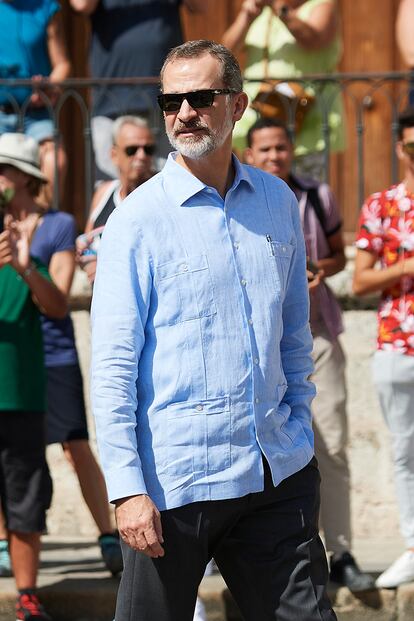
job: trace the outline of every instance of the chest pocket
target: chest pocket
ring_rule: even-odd
[[[196,255],[176,260],[157,266],[156,273],[158,297],[158,309],[157,314],[160,324],[172,325],[183,322],[213,315],[217,312],[213,294],[213,288],[208,261],[206,255]]]
[[[286,288],[288,275],[294,248],[292,244],[276,241],[271,241],[269,244],[270,257],[273,261],[274,272],[276,279],[277,291],[283,296]]]

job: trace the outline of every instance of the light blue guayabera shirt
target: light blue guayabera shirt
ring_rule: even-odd
[[[175,162],[173,153],[160,173],[134,191],[110,217],[102,237],[92,307],[93,334],[92,399],[101,459],[111,500],[147,492],[161,511],[197,501],[235,498],[264,489],[263,454],[270,465],[274,485],[306,466],[314,453],[309,407],[315,391],[308,378],[312,370],[304,244],[296,199],[285,183],[275,177],[235,161],[235,179],[224,200],[219,195]]]

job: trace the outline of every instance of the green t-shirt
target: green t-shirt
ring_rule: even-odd
[[[284,23],[276,17],[270,7],[265,7],[259,17],[253,22],[246,36],[246,50],[247,56],[245,74],[245,78],[255,80],[263,80],[265,71],[264,48],[270,23],[268,77],[287,78],[301,77],[313,73],[329,74],[336,70],[342,51],[341,41],[338,34],[328,46],[318,50],[307,50],[299,45]],[[328,123],[330,130],[330,146],[332,151],[340,151],[344,149],[345,139],[344,114],[342,97],[339,86],[329,83],[324,86],[320,86],[317,92],[312,89],[318,99],[306,116],[302,129],[295,138],[295,152],[297,156],[323,150],[325,146],[322,131],[322,125],[325,107],[328,112]],[[246,139],[247,131],[257,119],[255,111],[249,107],[235,127],[233,138],[234,147],[241,151],[247,146]],[[314,7],[328,0],[309,0],[298,8],[298,16],[306,21]],[[244,89],[248,94],[250,101],[254,100],[260,86],[260,82],[245,82]]]
[[[11,266],[4,266],[0,271],[0,410],[45,411],[45,373],[42,334],[38,308],[33,301],[30,288]],[[47,268],[34,259],[38,271],[44,276],[50,279]]]

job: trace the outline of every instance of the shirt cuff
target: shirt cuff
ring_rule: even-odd
[[[144,479],[144,477],[141,469],[136,467],[131,467],[127,468],[122,468],[118,469],[104,470],[105,477],[109,500],[112,503],[121,498],[143,494],[148,494]]]

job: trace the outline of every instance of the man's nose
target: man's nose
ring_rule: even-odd
[[[198,116],[198,112],[193,108],[191,106],[186,99],[184,99],[179,110],[177,115],[179,120],[183,122],[196,118]]]

